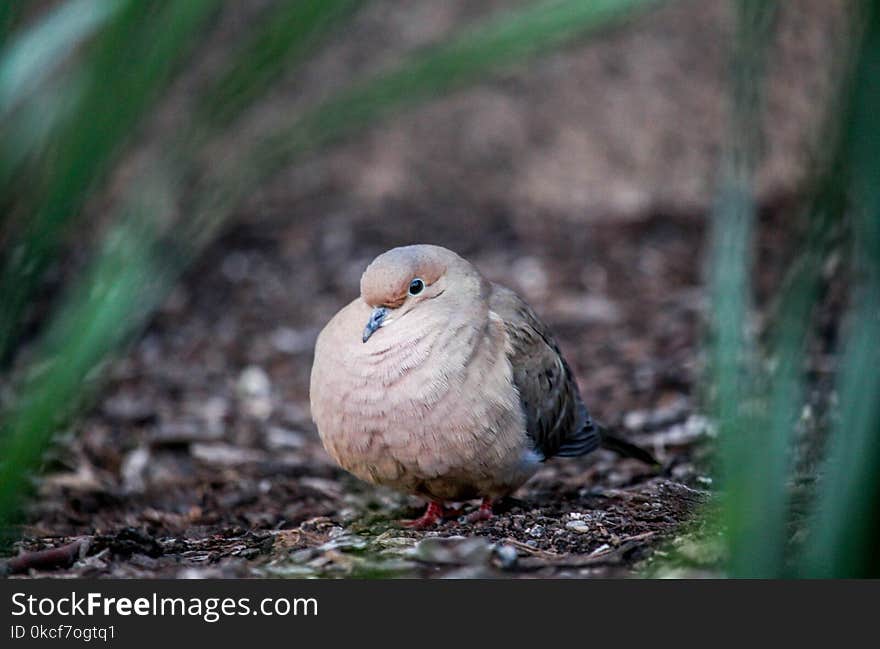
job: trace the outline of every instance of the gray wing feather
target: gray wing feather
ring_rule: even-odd
[[[600,442],[600,433],[583,404],[574,378],[555,341],[547,328],[525,302],[509,289],[493,285],[489,308],[504,320],[509,343],[509,357],[513,370],[513,379],[518,391],[526,422],[526,430],[536,450],[544,459],[554,456],[570,457],[586,454],[597,448]]]

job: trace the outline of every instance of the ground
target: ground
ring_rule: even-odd
[[[593,228],[590,254],[565,254],[565,241],[545,241],[548,255],[534,255],[514,237],[490,254],[459,241],[486,275],[520,289],[555,329],[593,413],[656,454],[664,466],[660,471],[603,450],[587,458],[551,461],[511,500],[500,503],[492,521],[470,524],[451,520],[426,533],[397,528],[395,520],[417,516],[419,502],[363,484],[338,469],[323,451],[308,413],[308,378],[314,337],[331,313],[354,296],[363,261],[322,244],[311,254],[285,253],[285,243],[311,226],[310,239],[325,244],[335,236],[332,225],[321,219],[274,232],[242,226],[227,235],[183,282],[134,349],[114,367],[98,407],[53,453],[52,465],[32,502],[22,550],[62,546],[86,536],[80,560],[51,574],[112,576],[401,575],[413,574],[626,575],[681,531],[681,525],[708,500],[710,482],[702,453],[710,430],[695,409],[694,381],[700,305],[699,279],[690,250],[700,248],[703,234],[699,221],[663,219]],[[588,291],[593,267],[609,278],[600,298]],[[445,242],[457,236],[440,228],[432,234]],[[352,241],[368,241],[371,234],[355,232]],[[381,236],[382,225],[373,224],[373,236]]]
[[[703,257],[718,149],[723,136],[725,2],[680,2],[630,28],[418,110],[288,170],[241,208],[227,232],[188,273],[132,348],[111,369],[95,405],[73,429],[60,435],[28,506],[17,557],[6,565],[15,575],[103,577],[416,576],[605,577],[674,570],[714,570],[719,555],[695,515],[713,504],[710,458],[713,431],[700,409],[702,395]],[[399,528],[394,521],[419,515],[419,501],[361,483],[336,467],[323,450],[308,412],[308,382],[314,338],[333,313],[356,296],[359,276],[370,259],[391,246],[415,242],[444,244],[471,260],[487,277],[519,291],[555,332],[593,416],[654,453],[663,466],[657,470],[602,450],[585,458],[550,461],[488,521],[470,524],[451,520],[428,532]],[[827,66],[818,65],[834,31],[824,3],[809,1],[785,12],[768,104],[768,157],[759,177],[761,292],[779,278],[792,228],[787,223],[807,162],[802,152],[817,124],[821,102],[806,101],[827,89]],[[388,20],[388,3],[379,2],[296,79],[280,87],[256,121],[303,105],[288,94],[311,97],[373,61],[379,68],[408,48],[436,40],[468,15],[469,2],[421,3],[414,22]],[[213,48],[245,20],[230,5]],[[173,103],[147,134],[166,129],[183,102]]]

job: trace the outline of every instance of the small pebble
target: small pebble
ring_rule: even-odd
[[[499,566],[503,569],[509,570],[515,567],[518,559],[518,552],[511,546],[503,544],[496,544],[493,548],[493,554]]]
[[[263,396],[269,393],[271,388],[271,383],[269,377],[263,369],[257,366],[250,366],[243,370],[238,379],[238,389],[242,396],[249,397]]]
[[[418,560],[428,563],[455,565],[479,565],[486,564],[492,555],[492,547],[486,539],[481,537],[447,537],[443,538],[433,537],[425,537],[414,547],[412,555]]]
[[[589,526],[581,520],[572,520],[566,524],[566,528],[571,530],[577,533],[588,533],[590,530]]]

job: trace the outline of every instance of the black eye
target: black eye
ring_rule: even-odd
[[[411,281],[409,288],[409,295],[413,296],[417,295],[422,292],[425,286],[424,282],[421,278],[416,278]]]

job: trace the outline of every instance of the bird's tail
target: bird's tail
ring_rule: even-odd
[[[604,427],[600,427],[601,442],[600,443],[601,447],[615,452],[624,457],[636,459],[646,464],[654,466],[660,466],[660,464],[654,456],[648,451],[610,432]]]

